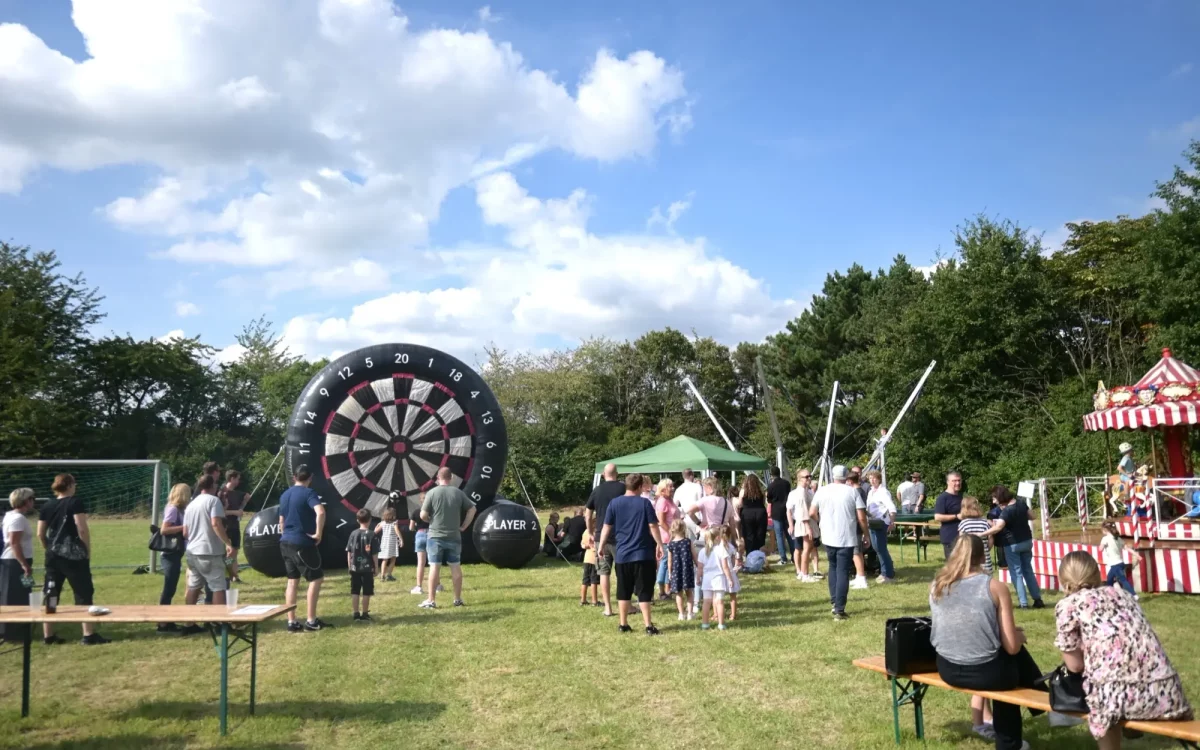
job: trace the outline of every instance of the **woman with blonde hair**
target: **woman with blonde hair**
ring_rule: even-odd
[[[670,529],[681,513],[673,498],[675,486],[673,481],[668,478],[664,478],[655,486],[653,506],[661,532],[661,539],[664,549],[671,541]],[[670,569],[666,555],[659,561],[656,578],[656,582],[659,588],[659,601],[669,601],[668,585],[670,578]]]
[[[1146,720],[1171,720],[1192,719],[1193,711],[1184,694],[1179,676],[1167,657],[1160,641],[1134,598],[1121,587],[1103,585],[1098,564],[1087,552],[1077,551],[1064,556],[1059,569],[1059,584],[1066,595],[1055,607],[1057,634],[1055,644],[1062,653],[1064,663],[1069,670],[1082,673],[1089,712],[1087,725],[1101,750],[1112,750],[1121,746],[1120,722],[1127,719]]]
[[[0,548],[0,605],[28,607],[30,600],[34,544],[33,529],[27,517],[34,509],[35,492],[29,488],[20,488],[11,492],[9,498],[10,510],[4,515],[2,525],[3,543]],[[7,640],[17,641],[23,638],[29,625],[0,625],[0,642]]]
[[[186,483],[174,484],[169,493],[168,504],[164,510],[160,532],[164,536],[183,535],[183,512],[192,495],[192,488]],[[160,563],[163,573],[163,585],[159,605],[170,605],[177,590],[178,581],[182,570],[185,545],[181,543],[177,551],[160,553]],[[160,623],[155,632],[162,634],[178,633],[179,629],[175,623]]]
[[[1015,625],[1011,597],[1007,587],[983,571],[984,545],[978,536],[964,535],[957,538],[945,566],[935,575],[929,598],[932,616],[932,644],[936,650],[939,676],[949,685],[968,690],[1010,690],[1020,687],[1035,688],[1042,672],[1024,647],[1026,640],[1024,632]],[[991,732],[976,725],[975,731],[983,736],[994,735],[996,750],[1018,750],[1030,747],[1022,738],[1021,708],[1017,705],[997,702],[993,705],[994,723]]]

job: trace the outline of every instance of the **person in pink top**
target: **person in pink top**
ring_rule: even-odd
[[[661,532],[664,547],[670,543],[670,529],[676,519],[680,517],[681,513],[673,498],[674,492],[674,482],[670,479],[662,479],[658,484],[655,491],[654,506]],[[658,567],[657,580],[660,600],[670,600],[670,596],[667,590],[667,585],[669,581],[669,566],[665,554]]]
[[[740,536],[736,519],[736,511],[734,503],[720,494],[720,482],[714,475],[703,480],[704,495],[696,505],[689,513],[690,517],[703,528],[721,525],[728,526],[734,535],[729,541],[736,546]]]

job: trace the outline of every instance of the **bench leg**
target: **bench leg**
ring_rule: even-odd
[[[1200,745],[1196,742],[1188,740],[1178,739],[1179,744],[1183,747],[1192,750],[1200,750]]]
[[[901,744],[899,710],[902,705],[911,704],[914,709],[915,731],[918,739],[924,739],[923,713],[922,700],[928,686],[915,683],[910,680],[902,682],[894,677],[890,679],[893,701],[894,737],[897,745]]]

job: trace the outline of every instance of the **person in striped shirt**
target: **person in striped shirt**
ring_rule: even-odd
[[[959,535],[968,534],[981,536],[985,546],[985,553],[983,565],[984,569],[990,576],[993,572],[992,549],[992,541],[990,536],[983,536],[992,526],[992,522],[983,517],[982,509],[977,498],[971,496],[963,497],[960,516]]]

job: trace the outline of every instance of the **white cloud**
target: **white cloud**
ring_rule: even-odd
[[[201,313],[201,308],[197,305],[191,302],[185,301],[180,301],[175,304],[175,312],[178,317],[187,317],[197,315]]]
[[[1200,115],[1166,128],[1157,128],[1151,131],[1151,136],[1154,140],[1161,141],[1183,141],[1200,136]]]
[[[1193,63],[1189,62],[1185,62],[1173,69],[1169,74],[1168,78],[1178,78],[1189,74],[1193,69]]]
[[[763,281],[709,249],[703,238],[644,235],[598,235],[587,230],[590,202],[585,192],[577,190],[565,199],[543,200],[530,195],[509,172],[485,175],[475,183],[476,199],[486,223],[506,229],[506,247],[455,251],[452,256],[463,284],[426,291],[399,291],[356,305],[345,316],[298,315],[284,326],[283,337],[291,350],[313,357],[389,340],[428,344],[474,361],[489,341],[507,347],[531,347],[539,335],[556,335],[572,341],[594,336],[630,337],[664,326],[711,335],[727,343],[759,339],[778,328],[803,308],[797,301],[774,299]]]
[[[662,226],[670,233],[674,233],[675,224],[682,215],[690,209],[695,192],[689,192],[684,199],[672,202],[668,207],[667,211],[664,215],[659,206],[655,206],[647,222],[647,228],[651,229],[657,226]]]
[[[929,265],[923,266],[916,266],[915,269],[923,274],[926,278],[930,278],[937,270],[949,264],[949,258],[942,258]]]
[[[175,329],[170,331],[162,336],[156,338],[155,340],[162,343],[169,343],[186,338],[185,332],[181,329]]]
[[[503,20],[503,16],[494,13],[489,5],[485,5],[478,9],[477,13],[480,23],[483,24],[496,23]]]
[[[103,212],[117,226],[164,237],[160,256],[182,262],[266,267],[303,261],[313,264],[358,257],[379,262],[423,244],[448,192],[490,171],[507,168],[550,148],[584,158],[607,161],[652,155],[662,133],[686,130],[691,118],[682,72],[647,50],[621,57],[601,48],[574,86],[528,64],[518,51],[481,30],[415,29],[389,0],[256,0],[126,0],[117,12],[107,0],[75,0],[73,17],[91,57],[78,63],[51,49],[25,26],[0,24],[0,179],[0,191],[15,192],[39,168],[86,170],[117,164],[151,165],[161,172],[142,194],[118,197]],[[479,19],[493,23],[499,17],[485,6]]]
[[[213,353],[210,363],[212,365],[231,364],[242,358],[247,351],[245,347],[238,343],[234,343]]]

